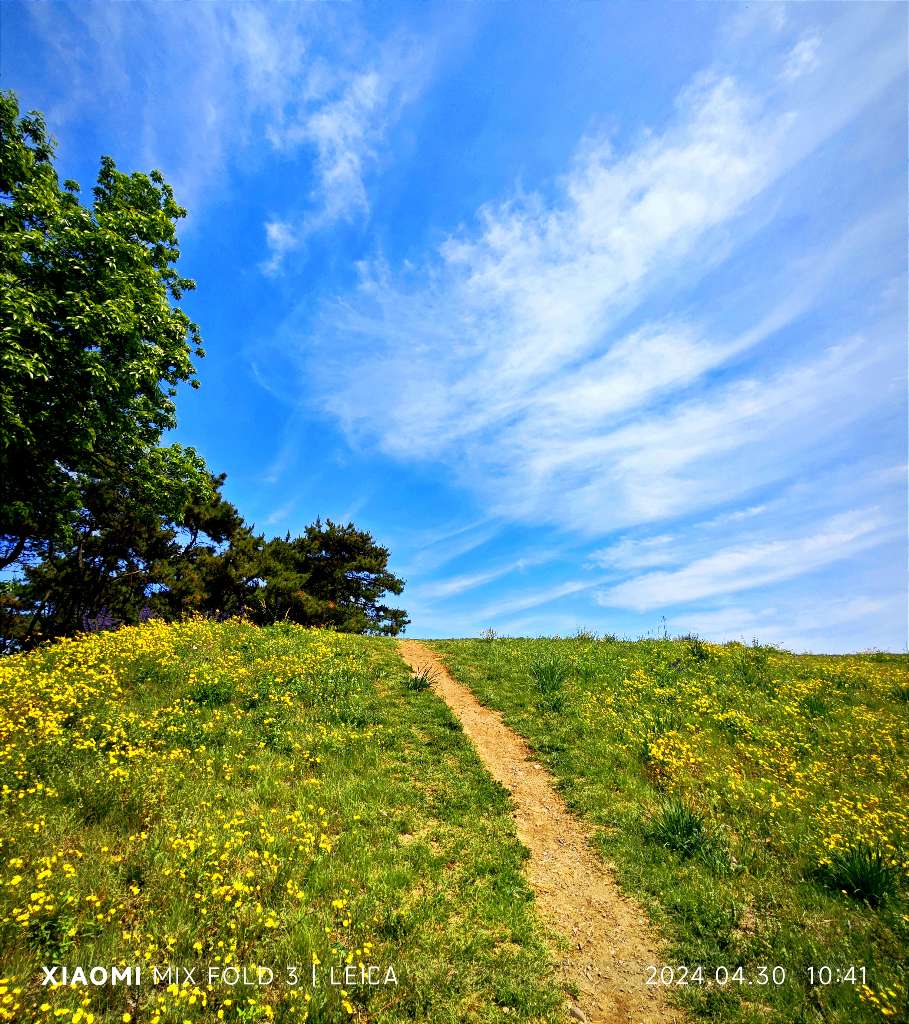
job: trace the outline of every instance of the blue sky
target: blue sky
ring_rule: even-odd
[[[6,2],[2,6],[2,85],[45,114],[57,139],[60,173],[91,187],[102,152],[128,171],[160,167],[191,214],[182,226],[182,271],[199,283],[184,305],[201,326],[208,354],[199,367],[201,391],[181,393],[176,440],[196,446],[215,470],[228,472],[227,496],[268,535],[299,530],[318,515],[357,523],[390,548],[415,636],[570,633],[579,627],[634,636],[668,630],[827,652],[907,646],[907,562],[907,7],[899,4],[150,4]]]

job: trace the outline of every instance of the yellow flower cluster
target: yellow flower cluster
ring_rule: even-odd
[[[379,740],[381,729],[356,713],[369,680],[361,648],[342,635],[290,627],[267,633],[240,623],[215,624],[195,621],[172,627],[161,623],[89,635],[0,661],[0,923],[1,948],[0,1021],[45,1020],[73,1024],[140,1019],[156,1024],[201,1020],[303,1020],[312,1012],[314,996],[307,987],[282,984],[232,991],[198,981],[118,991],[60,984],[42,987],[40,964],[249,966],[304,957],[307,963],[355,963],[372,948],[361,936],[349,889],[335,890],[331,871],[321,868],[341,834],[358,826],[334,811],[320,774],[324,755]],[[334,998],[346,1016],[360,1013],[350,993],[339,991],[318,998]]]
[[[907,1004],[907,994],[904,988],[893,986],[872,987],[864,984],[860,990],[860,997],[862,1001],[873,1006],[884,1019],[890,1021],[897,1021],[901,1019],[901,1015]]]
[[[671,787],[747,822],[759,822],[776,844],[788,844],[794,849],[812,848],[821,861],[831,851],[862,841],[881,848],[892,866],[909,871],[909,785],[905,768],[909,757],[905,703],[893,696],[906,681],[905,664],[859,656],[829,658],[755,652],[739,645],[703,645],[708,656],[703,663],[686,662],[682,644],[653,645],[648,667],[641,668],[640,651],[630,655],[621,685],[613,689],[590,687],[582,694],[580,712],[588,727],[634,749],[643,748],[652,772]]]

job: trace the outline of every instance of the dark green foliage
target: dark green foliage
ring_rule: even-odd
[[[290,621],[305,625],[333,628],[344,632],[397,635],[409,621],[404,611],[379,603],[385,593],[401,594],[405,582],[388,570],[389,550],[376,544],[369,532],[359,530],[351,523],[340,525],[327,520],[325,526],[318,520],[299,537],[274,538],[263,546],[259,576],[265,583],[250,593],[249,614],[261,624]]]
[[[316,521],[301,537],[266,540],[256,535],[220,493],[224,477],[208,477],[208,494],[185,503],[180,512],[161,514],[160,501],[148,500],[134,481],[106,479],[85,488],[85,506],[71,544],[44,545],[42,561],[24,567],[21,580],[8,584],[0,595],[0,636],[7,651],[26,648],[50,637],[72,634],[80,630],[138,623],[150,615],[174,621],[192,613],[220,619],[241,615],[265,626],[283,621],[347,632],[395,635],[408,623],[406,612],[380,603],[385,590],[400,594],[404,582],[387,570],[388,550],[375,544],[371,535],[354,527]],[[186,456],[175,448],[174,459]],[[158,449],[163,456],[173,450]]]
[[[225,579],[223,544],[242,544],[248,532],[235,508],[219,494],[224,477],[212,477],[194,452],[176,447],[152,449],[142,467],[124,473],[112,465],[104,477],[84,483],[81,496],[82,507],[69,540],[36,544],[36,556],[22,567],[20,578],[6,588],[6,599],[0,607],[0,635],[7,650],[28,647],[50,637],[72,634],[80,630],[136,623],[151,615],[173,619],[192,612],[211,612],[217,606],[239,609],[245,578]]]
[[[801,701],[801,707],[804,714],[808,717],[813,717],[818,718],[826,716],[829,712],[829,705],[820,694],[810,694]]]
[[[228,680],[206,681],[197,682],[190,688],[188,695],[191,700],[200,706],[214,708],[226,705],[231,702],[234,692],[234,688]]]

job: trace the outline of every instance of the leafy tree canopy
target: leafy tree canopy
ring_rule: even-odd
[[[28,546],[73,536],[84,504],[80,494],[85,484],[145,463],[152,478],[164,457],[153,453],[163,431],[176,426],[174,398],[178,382],[195,382],[191,354],[202,355],[198,327],[172,302],[195,285],[173,269],[179,255],[175,223],[185,215],[160,172],[122,174],[109,156],[102,159],[91,207],[82,206],[75,181],[60,183],[53,165],[54,144],[39,113],[21,116],[14,93],[0,93],[0,537],[0,568],[17,559]]]
[[[0,628],[6,650],[20,649],[54,636],[70,635],[95,623],[134,623],[151,613],[171,618],[199,609],[190,600],[191,589],[166,586],[189,572],[203,549],[213,552],[241,528],[242,520],[234,508],[219,495],[224,477],[212,477],[194,451],[175,445],[151,450],[139,463],[107,465],[103,474],[84,482],[80,492],[80,506],[66,537],[34,542],[22,567],[21,578],[6,584]]]
[[[252,612],[262,622],[272,622],[284,619],[308,625],[326,626],[347,632],[397,635],[409,621],[404,611],[386,606],[381,600],[385,593],[401,594],[405,582],[388,571],[389,550],[377,544],[368,532],[359,530],[351,523],[345,526],[317,519],[300,538],[277,538],[265,544],[262,555],[262,586],[252,594]]]

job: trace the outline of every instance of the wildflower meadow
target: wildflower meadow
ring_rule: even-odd
[[[692,1008],[697,1019],[725,1021],[908,1021],[909,879],[909,662],[904,655],[796,656],[769,647],[704,643],[697,638],[621,641],[582,633],[571,640],[485,639],[435,642],[452,672],[521,734],[556,777],[570,805],[592,825],[598,850],[617,867],[622,886],[643,900],[669,942],[662,982],[676,1000]]]
[[[446,708],[430,691],[413,686],[391,642],[287,626],[266,627],[196,620],[182,625],[148,624],[78,637],[0,661],[0,775],[0,1021],[98,1022],[494,1020],[505,1006],[515,1020],[553,1021],[560,1000],[533,913],[505,795],[487,776]],[[141,983],[65,984],[79,967],[141,971]]]

